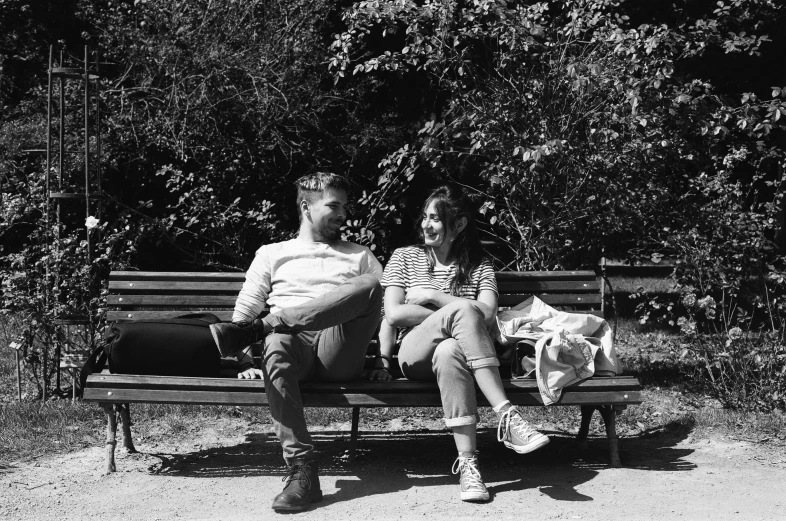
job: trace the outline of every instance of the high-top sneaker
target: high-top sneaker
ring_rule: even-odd
[[[520,454],[531,452],[549,443],[549,438],[535,430],[524,420],[519,409],[514,406],[512,406],[501,415],[498,425],[498,440],[503,442],[505,446]]]
[[[471,501],[473,502],[489,500],[489,493],[483,481],[479,470],[477,455],[469,456],[465,456],[459,455],[453,464],[452,471],[453,474],[460,474],[461,498],[462,501]]]

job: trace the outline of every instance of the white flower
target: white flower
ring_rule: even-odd
[[[99,226],[99,220],[93,216],[88,216],[85,221],[85,225],[88,230],[96,228]]]
[[[743,333],[740,327],[733,327],[728,331],[728,335],[731,340],[737,340],[743,337]]]

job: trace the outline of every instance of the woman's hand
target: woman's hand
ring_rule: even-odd
[[[426,306],[433,303],[433,295],[436,291],[428,288],[414,287],[406,291],[405,301],[403,303],[424,306]]]

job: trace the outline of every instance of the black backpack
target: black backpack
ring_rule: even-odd
[[[168,319],[117,320],[108,325],[102,342],[91,354],[81,371],[79,392],[83,389],[88,375],[102,370],[107,362],[111,373],[126,374],[170,376],[219,377],[221,360],[219,351],[209,329],[210,324],[221,322],[215,315],[207,313],[195,313]]]

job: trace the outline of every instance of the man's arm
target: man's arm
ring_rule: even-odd
[[[383,276],[383,268],[381,264],[371,251],[367,249],[366,254],[366,259],[363,274],[368,273],[372,274],[379,280],[381,280]]]
[[[253,261],[246,274],[245,281],[236,301],[232,321],[236,322],[250,322],[257,318],[264,308],[271,289],[271,269],[268,248],[264,245],[257,252]]]

